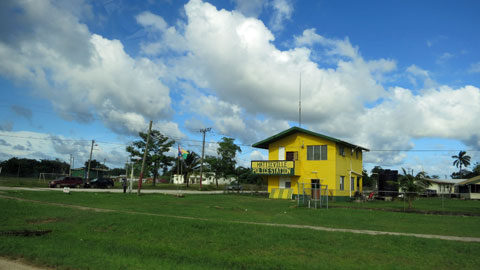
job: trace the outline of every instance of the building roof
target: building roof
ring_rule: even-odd
[[[420,178],[423,180],[435,183],[442,184],[457,184],[465,180],[466,179],[440,179],[424,178]]]
[[[478,176],[476,176],[472,178],[462,181],[456,184],[457,185],[464,185],[475,184],[479,184],[480,182],[480,175]]]
[[[357,148],[365,151],[369,151],[369,149],[356,145],[337,139],[332,137],[317,133],[298,127],[293,127],[288,129],[270,137],[263,140],[252,145],[253,147],[267,149],[269,148],[269,144],[288,136],[297,133],[303,133],[324,139],[338,143],[352,148]]]

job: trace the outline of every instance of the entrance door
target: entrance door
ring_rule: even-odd
[[[313,199],[319,199],[320,197],[320,180],[318,179],[311,179],[311,191],[312,191],[311,195]]]
[[[291,186],[291,178],[288,176],[280,176],[279,179],[279,188],[290,188]]]

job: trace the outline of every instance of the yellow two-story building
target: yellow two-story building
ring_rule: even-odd
[[[291,189],[294,195],[301,194],[300,188],[316,186],[321,186],[328,190],[328,195],[339,199],[352,197],[356,191],[361,191],[362,187],[363,151],[369,151],[368,149],[331,137],[297,127],[293,127],[254,144],[253,147],[268,149],[268,161],[252,161],[252,171],[267,180],[269,193],[274,189]]]

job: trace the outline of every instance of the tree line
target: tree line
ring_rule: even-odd
[[[154,179],[153,184],[154,185],[159,176],[168,177],[174,174],[181,173],[186,184],[189,185],[189,177],[190,175],[199,173],[201,165],[201,156],[192,150],[187,150],[188,155],[175,157],[167,154],[175,144],[175,141],[165,136],[158,130],[152,130],[147,152],[145,166],[144,170],[146,175]],[[235,144],[233,138],[223,137],[218,144],[217,155],[205,155],[203,171],[205,176],[214,176],[218,188],[218,178],[225,178],[234,177],[242,183],[261,183],[261,177],[252,174],[250,168],[241,167],[237,167],[236,158],[237,153],[241,152],[241,148]],[[125,148],[128,153],[130,153],[137,174],[146,145],[148,133],[143,132],[139,132],[140,139]]]
[[[38,177],[40,173],[49,173],[68,174],[69,170],[69,165],[65,162],[58,159],[52,160],[44,159],[40,160],[14,157],[7,160],[0,162],[0,167],[2,168],[1,173],[2,176],[20,177]]]

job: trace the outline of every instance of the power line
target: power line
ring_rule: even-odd
[[[369,152],[456,152],[460,151],[473,152],[480,152],[480,149],[426,149],[370,149]],[[86,139],[64,139],[53,136],[55,135],[49,135],[52,137],[43,138],[39,137],[23,136],[14,135],[0,134],[0,137],[7,137],[28,139],[39,140],[61,141],[64,142],[89,142],[92,140]],[[174,140],[178,142],[189,142],[200,143],[194,146],[200,146],[203,142],[202,140],[198,140],[185,138],[181,138],[164,134],[164,136],[170,139]],[[131,143],[110,142],[106,141],[96,141],[97,143],[108,144],[123,146],[129,146]],[[255,148],[250,144],[242,144],[238,143],[237,145],[246,147]],[[218,144],[221,142],[209,141],[205,141],[205,143],[212,144]]]

